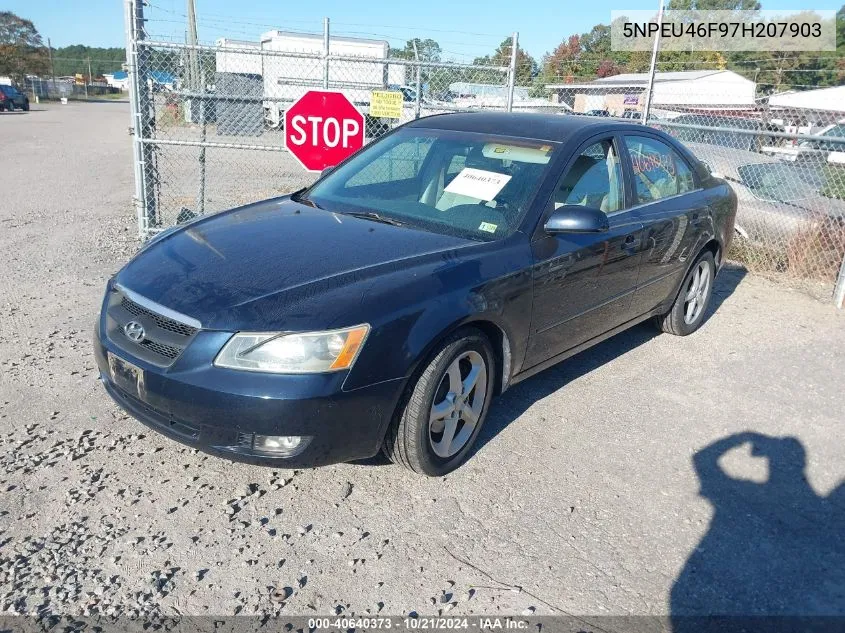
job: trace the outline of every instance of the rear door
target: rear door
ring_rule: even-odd
[[[558,181],[532,242],[534,289],[534,307],[525,368],[533,366],[591,339],[630,319],[632,295],[636,286],[642,239],[642,223],[628,212],[627,194],[619,144],[622,140],[610,133],[592,138],[580,146]],[[600,233],[547,235],[541,227],[553,210],[565,204],[577,204],[599,208],[607,213],[610,225],[609,231]]]
[[[698,253],[704,236],[713,234],[713,222],[707,196],[700,187],[692,167],[682,155],[660,138],[645,132],[624,133],[623,152],[635,204],[629,213],[643,225],[643,252],[636,292],[633,298],[631,310],[636,315],[646,314],[675,294],[690,263],[689,259]]]

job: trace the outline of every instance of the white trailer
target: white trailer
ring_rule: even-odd
[[[239,40],[221,39],[216,42],[220,49],[216,54],[216,72],[260,76],[263,82],[264,104],[267,121],[274,126],[280,126],[285,108],[309,90],[324,88],[326,82],[322,35],[307,34],[274,30],[262,34],[258,43]],[[387,41],[350,37],[331,37],[329,44],[330,55],[356,59],[330,60],[328,67],[328,89],[344,93],[363,113],[368,114],[371,90],[381,90],[405,84],[406,69],[404,65],[387,63],[389,48]]]

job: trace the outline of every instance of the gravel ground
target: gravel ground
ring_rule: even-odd
[[[89,339],[105,281],[135,249],[127,104],[71,104],[0,116],[2,192],[0,205],[0,613],[250,614],[551,614],[812,613],[845,611],[843,520],[845,315],[807,296],[730,268],[719,278],[715,312],[696,335],[680,339],[639,326],[513,388],[494,404],[479,450],[463,468],[441,479],[422,479],[379,460],[308,470],[272,470],[225,462],[166,440],[125,415],[111,402],[98,382]]]

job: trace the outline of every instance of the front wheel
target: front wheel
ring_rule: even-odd
[[[700,255],[686,276],[676,299],[671,308],[667,313],[656,318],[657,327],[665,332],[681,336],[690,334],[698,329],[702,325],[712,292],[716,269],[714,257],[711,252],[707,251]]]
[[[389,459],[419,474],[442,476],[460,466],[468,455],[485,421],[493,393],[495,364],[493,350],[487,337],[475,329],[462,329],[449,336],[437,349],[423,370],[409,387],[408,394],[387,434],[383,450]]]

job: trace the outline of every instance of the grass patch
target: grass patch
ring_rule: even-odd
[[[775,273],[795,278],[824,282],[835,282],[845,253],[845,219],[824,216],[813,219],[790,237],[785,244],[766,244],[752,242],[736,236],[729,247],[728,258],[743,263],[750,272],[767,273]]]

